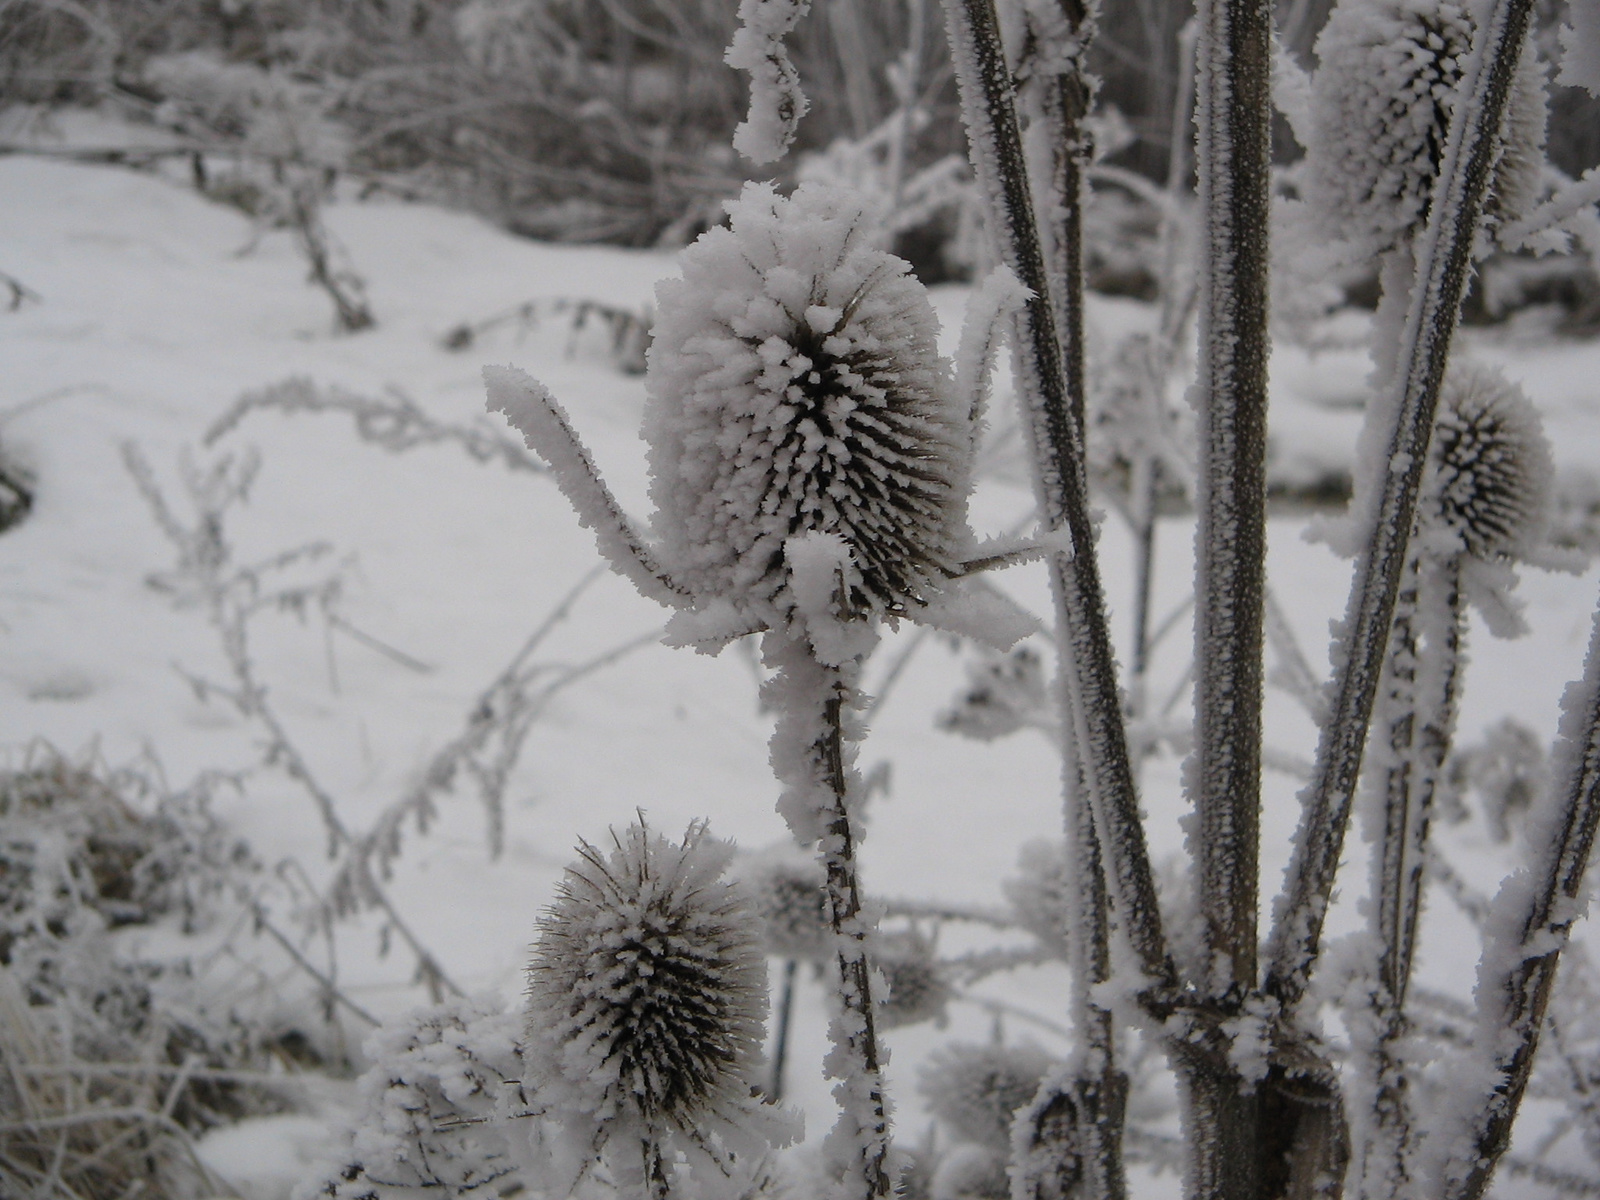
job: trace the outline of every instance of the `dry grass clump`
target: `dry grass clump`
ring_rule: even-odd
[[[0,1196],[22,1200],[88,1200],[141,1196],[176,1200],[233,1194],[196,1156],[192,1138],[207,1129],[257,1113],[283,1111],[288,1077],[263,1070],[286,1057],[282,1041],[249,1008],[237,973],[218,970],[237,928],[248,927],[246,894],[254,863],[207,812],[203,791],[171,794],[148,773],[111,771],[74,763],[48,747],[34,747],[13,769],[0,769]]]

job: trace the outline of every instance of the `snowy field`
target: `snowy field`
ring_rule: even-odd
[[[346,200],[326,219],[367,281],[377,329],[339,337],[290,237],[198,197],[179,177],[12,157],[0,160],[0,267],[39,297],[0,315],[0,444],[37,477],[37,504],[25,523],[0,537],[0,731],[16,757],[33,738],[114,764],[152,753],[175,784],[207,769],[245,769],[259,760],[262,731],[190,681],[228,677],[215,628],[170,580],[176,557],[125,465],[124,443],[136,444],[179,519],[191,518],[182,469],[259,452],[259,477],[225,530],[234,562],[256,562],[313,541],[330,547],[293,578],[339,581],[336,608],[266,614],[252,623],[253,660],[277,713],[352,830],[365,830],[467,722],[477,698],[598,558],[549,478],[474,461],[448,443],[393,454],[359,437],[347,415],[254,413],[207,447],[203,435],[242,393],[297,376],[372,397],[396,387],[440,421],[485,424],[482,365],[513,363],[544,381],[565,404],[619,499],[639,516],[649,512],[639,423],[644,383],[616,368],[605,329],[547,310],[557,300],[639,310],[674,267],[671,254],[541,245],[515,239],[471,217],[422,206]],[[598,841],[639,812],[674,836],[696,817],[748,850],[781,842],[754,656],[738,645],[713,658],[647,643],[559,691],[534,725],[508,792],[503,854],[490,855],[484,810],[464,788],[425,834],[408,827],[389,892],[418,938],[465,991],[515,999],[534,923],[579,838]],[[975,652],[925,638],[873,716],[862,765],[886,764],[888,789],[873,801],[863,857],[867,886],[879,897],[996,910],[1023,843],[1060,831],[1057,755],[1038,733],[978,744],[937,730]],[[1474,618],[1460,743],[1511,715],[1549,741],[1563,684],[1578,671],[1600,576],[1523,572],[1529,636],[1497,643]],[[918,1063],[940,1043],[1001,1035],[1059,1049],[1065,979],[1044,967],[994,976],[950,1005],[946,1027],[920,1024],[889,1034],[900,1136],[917,1141],[929,1124],[916,1090]],[[1284,348],[1273,359],[1273,470],[1291,481],[1345,466],[1355,439],[1366,361],[1360,351]],[[1465,337],[1467,353],[1502,366],[1542,407],[1563,479],[1600,467],[1600,344],[1550,341],[1535,320]],[[1307,516],[1288,512],[1271,521],[1270,583],[1314,670],[1325,671],[1328,622],[1342,610],[1350,566],[1304,536]],[[323,825],[306,793],[281,772],[256,771],[243,789],[219,793],[218,810],[264,862],[326,875]],[[609,574],[593,582],[535,652],[552,665],[577,665],[652,633],[663,613]],[[276,1118],[210,1137],[207,1159],[247,1196],[282,1196],[328,1121]],[[347,923],[336,936],[339,988],[380,1018],[425,1002],[403,947],[384,954],[371,919]],[[818,986],[803,973],[789,1085],[814,1141],[831,1125]],[[1448,899],[1434,897],[1422,937],[1424,982],[1467,996],[1477,954],[1468,924]],[[1168,754],[1144,768],[1149,837],[1158,860],[1181,852],[1179,760]],[[1026,519],[1032,497],[1002,446],[973,506],[978,532],[999,532]],[[1263,824],[1264,902],[1271,902],[1297,816],[1294,777],[1270,772]],[[1173,518],[1160,524],[1155,611],[1161,617],[1185,600],[1192,526]],[[1444,854],[1473,885],[1491,890],[1508,857],[1471,822],[1443,831]],[[1132,572],[1125,527],[1111,515],[1100,542],[1116,634],[1126,635]],[[1276,689],[1268,697],[1269,744],[1286,756],[1311,757],[1314,727],[1294,701]],[[504,324],[460,351],[441,345],[450,329],[534,299],[550,303],[537,329]],[[1138,304],[1100,301],[1090,308],[1097,346],[1150,319]],[[1161,694],[1180,683],[1189,656],[1183,627],[1159,647],[1151,684]],[[1000,576],[998,583],[1037,613],[1047,611],[1043,573],[1033,566]],[[888,636],[868,669],[871,691],[917,635]],[[954,342],[965,289],[936,291],[945,339]],[[986,937],[951,922],[939,947],[954,954]],[[1169,1173],[1134,1183],[1141,1198],[1178,1194]],[[1364,891],[1364,865],[1350,862],[1342,894]],[[1344,903],[1332,930],[1354,928],[1354,904]]]

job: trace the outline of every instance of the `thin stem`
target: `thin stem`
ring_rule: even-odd
[[[839,997],[843,1011],[836,1023],[853,1064],[841,1087],[854,1095],[855,1103],[845,1105],[840,1121],[854,1121],[859,1168],[864,1197],[891,1196],[894,1186],[888,1167],[888,1123],[881,1058],[877,1042],[870,965],[866,951],[867,922],[861,919],[861,896],[855,856],[856,835],[848,805],[848,775],[845,766],[843,712],[852,689],[838,669],[828,670],[830,694],[823,704],[824,732],[820,747],[824,778],[833,797],[821,845],[830,928],[835,939]]]
[[[1561,953],[1573,922],[1582,910],[1585,877],[1600,820],[1600,614],[1597,610],[1581,684],[1570,689],[1563,702],[1562,740],[1558,745],[1553,791],[1554,811],[1545,812],[1543,821],[1530,825],[1529,838],[1541,860],[1533,864],[1531,887],[1506,889],[1493,905],[1479,979],[1481,1029],[1478,1044],[1492,1054],[1492,1064],[1471,1063],[1473,1081],[1481,1078],[1484,1064],[1493,1067],[1494,1091],[1465,1109],[1461,1136],[1440,1139],[1452,1155],[1442,1165],[1439,1194],[1447,1200],[1477,1200],[1486,1192],[1497,1164],[1510,1145],[1512,1128],[1529,1081]]]
[[[1088,497],[1081,415],[1067,386],[1046,265],[1033,210],[1010,76],[992,0],[944,0],[968,137],[1002,259],[1033,295],[1020,312],[1014,348],[1035,467],[1036,486],[1043,523],[1052,530],[1066,525],[1078,554],[1050,556],[1050,572],[1058,622],[1058,651],[1064,680],[1078,698],[1071,708],[1097,835],[1108,858],[1124,928],[1144,974],[1161,988],[1176,985],[1176,971],[1168,952],[1138,808],[1097,560],[1092,551],[1095,529]]]
[[[788,1053],[798,961],[792,958],[785,959],[774,1038],[772,1079],[769,1091],[769,1100],[775,1105],[781,1103],[784,1092],[784,1078]]]

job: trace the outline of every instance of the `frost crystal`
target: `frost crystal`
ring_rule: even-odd
[[[1430,194],[1444,151],[1448,126],[1475,31],[1469,5],[1455,0],[1343,0],[1334,8],[1316,46],[1320,65],[1313,82],[1313,120],[1308,147],[1311,175],[1309,196],[1331,234],[1375,253],[1410,240],[1426,220]],[[1544,74],[1530,47],[1519,66],[1504,126],[1504,144],[1485,211],[1491,223],[1511,222],[1530,211],[1540,188],[1545,130]]]
[[[923,287],[909,273],[909,264],[870,245],[871,220],[857,194],[806,183],[785,199],[768,184],[749,184],[729,209],[733,227],[711,229],[682,255],[684,277],[657,286],[659,320],[650,352],[646,428],[662,562],[699,610],[724,599],[754,623],[781,627],[797,605],[784,546],[800,534],[836,534],[853,565],[840,617],[910,616],[938,595],[967,539],[965,505],[970,468],[970,437],[945,364],[935,350],[937,322]]]
[[[700,1192],[746,1183],[769,1143],[787,1141],[792,1133],[786,1116],[752,1098],[761,1076],[767,969],[760,942],[760,923],[743,892],[720,878],[733,850],[708,836],[703,825],[691,826],[680,846],[638,824],[616,836],[609,856],[585,843],[564,877],[556,902],[543,919],[528,976],[526,1082],[561,1134],[546,1135],[552,1192],[573,1184],[596,1158],[604,1161],[623,1195],[665,1196],[677,1150],[685,1153]]]
[[[1467,553],[1482,560],[1524,557],[1542,541],[1551,510],[1554,464],[1537,410],[1522,390],[1492,368],[1469,365],[1453,369],[1442,388],[1430,464],[1421,495],[1429,513],[1456,535]]]

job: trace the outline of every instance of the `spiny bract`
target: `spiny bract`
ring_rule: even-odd
[[[1542,541],[1550,514],[1553,461],[1537,410],[1523,391],[1493,368],[1466,364],[1452,369],[1442,388],[1430,464],[1422,495],[1425,516],[1438,521],[1456,535],[1466,553],[1480,559],[1524,557]]]
[[[1343,0],[1334,7],[1316,47],[1320,65],[1313,80],[1314,122],[1307,156],[1311,171],[1309,197],[1331,235],[1376,252],[1404,243],[1418,232],[1427,219],[1430,194],[1444,154],[1447,132],[1475,27],[1467,5],[1454,0]],[[1496,166],[1485,211],[1491,222],[1510,222],[1530,211],[1541,184],[1546,113],[1543,69],[1530,48],[1521,61],[1510,95],[1501,159]]]
[[[638,822],[614,839],[610,855],[585,843],[564,876],[556,902],[543,918],[528,975],[526,1081],[541,1108],[566,1126],[567,1154],[580,1165],[602,1152],[620,1184],[656,1192],[678,1149],[687,1153],[701,1191],[755,1163],[768,1142],[787,1140],[782,1114],[752,1098],[761,1073],[767,990],[760,924],[743,892],[721,878],[733,851],[696,824],[678,846]]]
[[[913,615],[954,571],[966,533],[966,504],[971,454],[970,415],[957,404],[948,366],[936,352],[937,321],[923,288],[904,261],[874,247],[863,199],[847,191],[805,183],[786,199],[769,184],[750,184],[728,207],[732,228],[712,228],[682,255],[683,277],[657,286],[658,322],[649,356],[646,431],[663,564],[699,607],[721,600],[759,621],[779,625],[794,607],[784,553],[787,540],[806,533],[835,534],[848,546],[854,566],[844,616]]]

